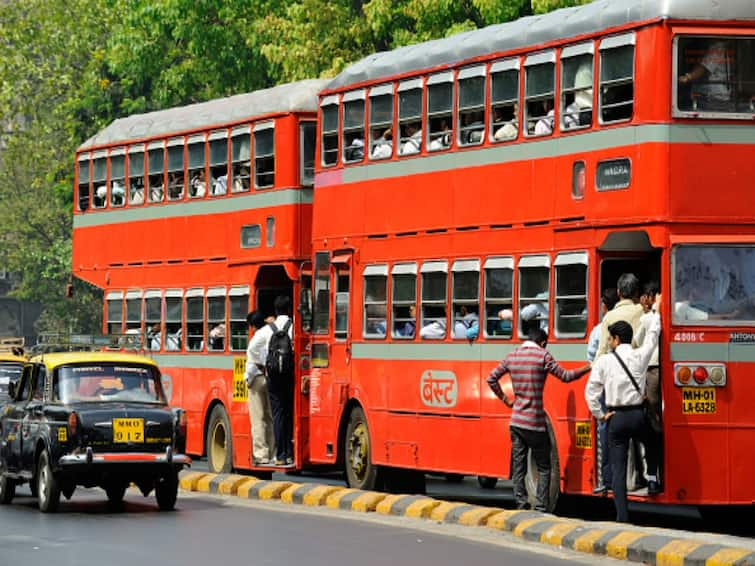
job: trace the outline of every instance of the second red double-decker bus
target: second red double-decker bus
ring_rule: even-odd
[[[496,362],[520,343],[522,311],[533,311],[550,335],[549,348],[557,360],[573,367],[585,363],[587,334],[599,320],[600,294],[626,272],[659,282],[664,296],[660,367],[663,408],[663,492],[652,500],[667,503],[745,503],[755,502],[755,490],[748,480],[755,452],[752,375],[755,364],[755,198],[751,189],[755,171],[755,9],[751,2],[631,1],[598,2],[371,56],[340,73],[321,95],[313,227],[313,324],[309,451],[313,463],[344,463],[350,485],[371,489],[385,477],[416,488],[424,471],[508,477],[511,451],[508,430],[510,411],[490,392],[485,379]],[[559,492],[589,494],[599,482],[594,424],[584,401],[584,381],[546,387],[545,404],[552,441],[552,505]],[[645,490],[633,496],[650,500]]]

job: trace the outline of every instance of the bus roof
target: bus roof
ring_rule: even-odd
[[[395,76],[452,64],[493,53],[504,52],[567,38],[594,33],[628,24],[664,19],[732,21],[737,20],[755,20],[755,3],[750,0],[633,0],[597,0],[589,4],[559,10],[542,15],[525,17],[511,22],[489,26],[482,29],[461,33],[445,38],[407,46],[390,51],[371,54],[345,69],[327,85],[327,90],[340,89],[349,85],[375,81]]]
[[[328,82],[324,79],[309,79],[281,85],[271,88],[190,105],[134,115],[116,120],[82,144],[78,149],[82,151],[96,147],[126,142],[132,140],[176,134],[221,124],[231,123],[275,113],[302,112],[313,112],[317,110],[317,94]]]

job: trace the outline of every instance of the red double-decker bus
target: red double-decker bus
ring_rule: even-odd
[[[311,257],[311,225],[317,96],[325,81],[309,80],[247,94],[115,120],[78,149],[73,239],[73,267],[75,275],[105,290],[104,332],[126,335],[127,345],[139,344],[159,362],[170,403],[184,407],[188,417],[187,453],[206,456],[213,471],[252,467],[250,429],[244,371],[248,333],[246,316],[251,307],[272,315],[275,296],[286,295],[298,300],[301,264]],[[306,434],[308,405],[296,399],[296,436]],[[296,351],[304,351],[307,333],[296,326]],[[307,459],[305,442],[297,441],[295,457],[298,464]]]
[[[663,493],[651,499],[664,503],[753,503],[755,490],[749,478],[755,452],[752,375],[755,370],[755,160],[755,7],[750,1],[627,0],[594,3],[370,56],[346,69],[321,92],[313,220],[313,306],[308,449],[312,463],[344,464],[350,485],[370,489],[387,477],[405,487],[418,487],[426,471],[505,478],[510,472],[509,410],[489,391],[485,378],[498,361],[521,342],[520,312],[534,309],[550,336],[549,350],[570,368],[584,364],[588,333],[599,321],[600,294],[626,272],[660,283],[663,295],[660,365],[663,405]],[[553,493],[589,494],[598,483],[595,425],[586,406],[583,381],[546,387],[545,405],[552,437]],[[506,308],[513,312],[512,324],[498,317]],[[477,338],[466,333],[477,324]]]

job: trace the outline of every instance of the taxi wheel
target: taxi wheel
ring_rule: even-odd
[[[227,473],[232,471],[232,442],[230,422],[226,412],[221,405],[217,405],[213,409],[210,416],[206,440],[206,452],[209,471],[215,473]]]
[[[371,447],[370,436],[365,415],[361,407],[355,407],[350,415],[345,437],[344,453],[345,457],[345,468],[347,483],[352,488],[368,490],[379,489],[382,483],[379,467],[371,462]]]
[[[155,493],[158,506],[161,511],[169,511],[174,509],[176,503],[179,484],[178,474],[176,470],[169,472],[166,476],[159,479],[155,487]]]
[[[38,480],[38,504],[41,511],[47,513],[55,512],[59,506],[61,493],[59,483],[55,477],[49,463],[49,457],[47,452],[42,452],[39,459],[37,476]]]
[[[10,504],[15,495],[15,490],[16,486],[15,481],[4,474],[0,474],[0,504]]]
[[[493,489],[497,486],[498,478],[494,477],[484,476],[478,476],[477,480],[479,485],[483,489]]]

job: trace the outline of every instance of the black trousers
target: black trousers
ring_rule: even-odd
[[[629,522],[628,514],[626,478],[628,451],[632,439],[639,440],[650,446],[646,453],[648,474],[655,475],[657,470],[656,453],[652,436],[644,419],[642,407],[634,407],[616,411],[608,422],[608,430],[609,450],[613,476],[612,483],[614,502],[616,509],[618,522]]]
[[[289,458],[293,458],[293,448],[292,444],[293,428],[293,384],[273,384],[269,382],[268,387],[268,394],[270,399],[274,433],[276,448],[276,460],[285,460]]]
[[[538,473],[538,480],[535,509],[544,512],[548,511],[551,466],[550,465],[550,457],[551,443],[547,431],[536,431],[510,426],[510,433],[512,445],[512,479],[514,486],[514,492],[517,508],[522,509],[529,508],[528,497],[525,484],[528,454],[531,449]]]

